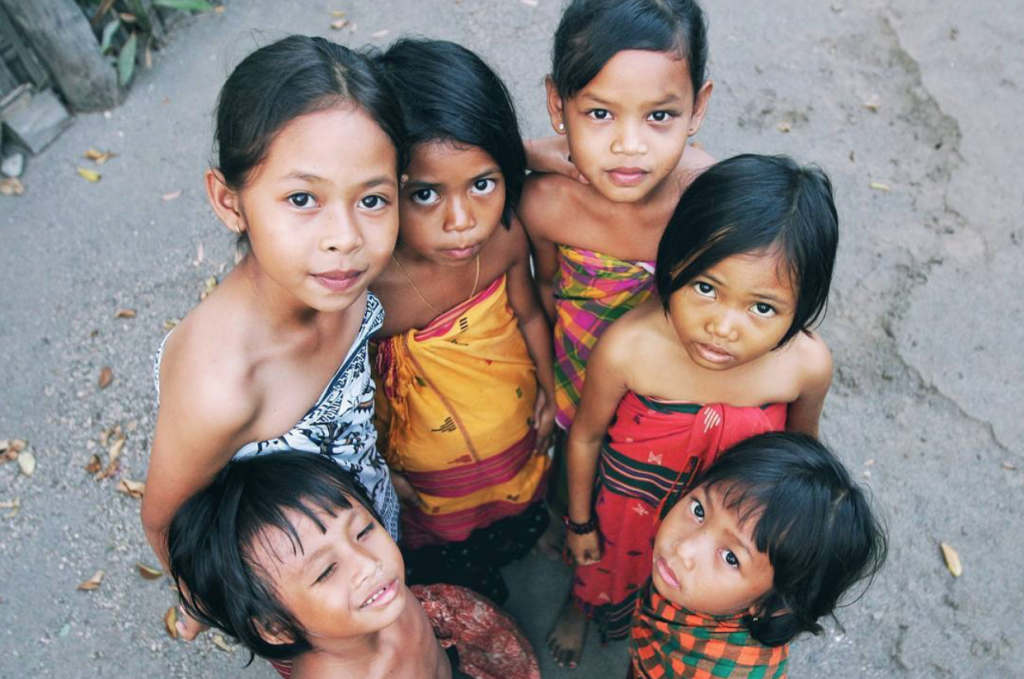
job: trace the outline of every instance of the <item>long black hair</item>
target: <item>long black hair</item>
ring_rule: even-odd
[[[725,506],[740,513],[740,521],[757,520],[752,534],[756,548],[767,555],[774,570],[773,588],[759,604],[759,616],[745,615],[744,622],[755,639],[768,646],[781,646],[803,632],[821,633],[820,617],[833,615],[844,595],[857,583],[874,577],[887,556],[887,535],[873,512],[864,492],[833,453],[813,437],[794,433],[774,432],[749,438],[723,453],[697,482],[706,488],[718,487]]]
[[[820,319],[826,308],[838,246],[839,231],[831,181],[824,171],[814,166],[801,166],[789,157],[745,154],[722,161],[704,171],[684,192],[659,243],[655,277],[657,291],[667,313],[671,295],[723,260],[736,255],[760,252],[778,252],[789,274],[797,299],[794,317],[790,327],[777,346],[782,346],[800,331],[806,331]]]
[[[705,82],[708,56],[706,16],[697,0],[573,0],[565,10],[555,34],[551,77],[560,96],[564,99],[571,98],[588,84],[619,51],[640,50],[674,53],[688,62],[694,98]]]
[[[400,39],[379,57],[379,62],[400,97],[410,148],[419,143],[443,141],[466,147],[478,147],[487,152],[497,163],[503,176],[506,191],[502,222],[508,229],[512,214],[521,194],[526,170],[526,158],[515,109],[508,91],[503,82],[487,64],[473,52],[453,42],[421,39]]]
[[[232,461],[217,474],[211,484],[191,497],[175,514],[168,532],[170,573],[179,588],[183,607],[190,616],[235,637],[255,654],[272,659],[291,659],[313,649],[300,625],[278,599],[268,576],[260,569],[252,555],[253,548],[269,528],[285,533],[299,552],[302,548],[300,537],[285,512],[290,510],[308,517],[323,533],[327,531],[317,511],[336,516],[339,510],[351,509],[355,500],[379,522],[379,516],[353,477],[328,456],[296,451],[283,451]],[[265,640],[262,630],[293,639],[291,643],[277,644]]]

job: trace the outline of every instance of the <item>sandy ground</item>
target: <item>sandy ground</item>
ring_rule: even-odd
[[[792,677],[1024,677],[1019,617],[1024,601],[1024,442],[1021,298],[1024,183],[1016,164],[1023,146],[1015,128],[1024,113],[1024,18],[1015,2],[797,0],[781,3],[710,1],[714,95],[700,141],[719,158],[746,151],[787,153],[825,166],[835,181],[842,228],[841,256],[824,335],[835,353],[836,371],[821,434],[870,488],[888,520],[892,541],[889,565],[859,603],[839,613],[842,626],[792,645]],[[405,32],[457,40],[478,51],[500,71],[514,92],[527,135],[548,134],[541,89],[561,2],[508,0],[230,1],[224,14],[198,17],[174,33],[170,45],[136,81],[126,104],[108,115],[85,115],[27,170],[25,196],[0,199],[0,438],[27,438],[39,468],[28,478],[12,463],[0,465],[0,502],[20,501],[19,512],[0,511],[0,677],[98,678],[103,677],[274,677],[264,663],[244,669],[245,654],[218,650],[209,634],[191,646],[168,639],[161,618],[174,599],[167,580],[146,581],[136,573],[135,562],[155,563],[138,521],[138,501],[115,491],[119,478],[144,480],[155,410],[150,364],[168,319],[180,318],[196,303],[206,277],[221,276],[232,261],[231,239],[207,208],[200,177],[211,156],[211,113],[218,88],[232,65],[257,44],[293,32],[327,35],[353,45],[387,42]],[[539,649],[567,585],[565,568],[534,557],[510,569],[515,594],[509,606]],[[575,674],[544,663],[544,677],[619,677],[626,661],[622,644],[599,649],[593,637]],[[84,470],[103,430],[118,423],[128,433],[119,475],[97,483]],[[115,151],[98,184],[85,182],[74,172],[88,147]],[[957,547],[965,564],[962,578],[950,577],[939,554],[940,540]],[[330,10],[346,9],[357,31],[332,32]],[[76,586],[102,568],[107,577],[96,591],[76,591]],[[113,368],[113,383],[101,391],[96,380],[103,365]],[[115,319],[119,307],[138,310],[133,319]]]

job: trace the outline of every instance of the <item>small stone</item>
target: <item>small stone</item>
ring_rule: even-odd
[[[19,178],[23,173],[25,165],[25,155],[19,152],[15,152],[5,158],[0,163],[0,173],[11,178]]]

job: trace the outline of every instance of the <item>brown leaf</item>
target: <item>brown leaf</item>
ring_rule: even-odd
[[[1018,468],[1015,464],[1008,462],[1004,462],[1000,464],[1004,470],[1010,471],[1014,471]]]
[[[126,23],[136,23],[137,19],[135,15],[127,12],[123,12],[119,14],[122,21]]]
[[[224,636],[219,633],[215,632],[211,635],[211,640],[216,647],[221,650],[228,653],[234,653],[235,648],[228,643]]]
[[[126,308],[121,308],[116,311],[115,316],[116,319],[131,319],[136,317],[136,312],[134,309]]]
[[[94,183],[100,181],[101,175],[97,172],[93,170],[85,168],[79,167],[78,166],[77,171],[80,176],[90,182]]]
[[[792,123],[787,121],[781,121],[777,124],[777,128],[779,132],[786,133],[790,132],[792,129]]]
[[[959,555],[955,549],[947,543],[941,541],[940,546],[946,566],[950,573],[955,577],[961,577],[963,570]]]
[[[211,276],[204,281],[204,288],[200,295],[200,300],[205,300],[216,288],[218,284],[216,277]]]
[[[346,13],[345,11],[332,11],[331,13],[333,17],[337,18],[341,18],[345,17]]]
[[[102,468],[102,463],[100,457],[96,454],[92,454],[89,461],[86,466],[87,473],[91,474],[95,474],[99,472]]]
[[[0,509],[7,509],[11,510],[6,514],[6,518],[11,518],[17,515],[20,509],[21,504],[20,502],[20,498],[15,498],[14,500],[6,501],[0,501]]]
[[[170,330],[174,328],[181,322],[180,319],[172,318],[168,319],[164,319],[163,326],[166,330]]]
[[[879,95],[872,95],[866,100],[862,103],[862,107],[874,113],[878,111],[881,104]]]
[[[25,191],[25,185],[17,178],[5,178],[0,181],[0,195],[9,196],[22,196]]]
[[[340,30],[349,24],[348,20],[343,18],[339,18],[331,22],[330,26],[332,30]]]
[[[164,194],[161,197],[162,201],[169,202],[175,200],[179,198],[183,195],[183,191],[179,189],[175,191]]]
[[[383,29],[375,32],[371,34],[371,37],[377,39],[382,38],[386,36],[390,33],[390,29]]]
[[[164,621],[165,628],[169,636],[173,639],[178,639],[179,635],[176,625],[177,620],[176,607],[171,606],[165,614]]]
[[[27,476],[31,476],[36,469],[36,461],[33,454],[26,451],[24,451],[18,454],[17,461],[21,472]]]
[[[869,183],[869,188],[883,192],[887,193],[891,191],[891,187],[889,185],[879,182],[873,181]]]
[[[98,570],[92,577],[78,585],[77,590],[91,591],[99,588],[104,578],[105,574],[103,570]]]
[[[137,561],[136,566],[140,575],[145,579],[150,580],[158,579],[163,576],[163,571],[159,569],[148,566]]]
[[[106,366],[101,369],[98,379],[98,385],[100,389],[104,389],[110,385],[114,376],[113,370],[108,366]]]
[[[117,490],[134,498],[139,499],[143,497],[145,490],[145,483],[134,481],[127,479],[121,479],[118,484]]]
[[[213,10],[215,14],[220,14],[226,11],[226,6],[222,5],[218,6],[216,6]]]
[[[98,165],[102,165],[110,159],[116,157],[115,154],[109,151],[100,151],[94,148],[91,148],[85,152],[84,157],[95,162]]]
[[[116,437],[122,435],[121,426],[118,424],[101,431],[99,437],[99,441],[102,446],[106,447],[111,437]]]

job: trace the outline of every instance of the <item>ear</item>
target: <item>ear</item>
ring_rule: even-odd
[[[246,226],[238,192],[228,187],[221,172],[215,169],[208,169],[205,175],[206,188],[209,201],[216,215],[229,229],[237,234],[241,234],[246,230]]]
[[[260,637],[267,643],[273,645],[288,645],[296,643],[296,640],[292,634],[282,630],[277,630],[275,625],[267,626],[258,620],[253,620],[254,625]]]
[[[547,94],[547,106],[552,126],[554,130],[557,134],[565,134],[563,101],[551,76],[545,77],[545,83]]]
[[[697,93],[695,99],[688,132],[688,136],[692,136],[696,135],[700,128],[704,119],[713,88],[713,82],[709,78],[701,87]]]

